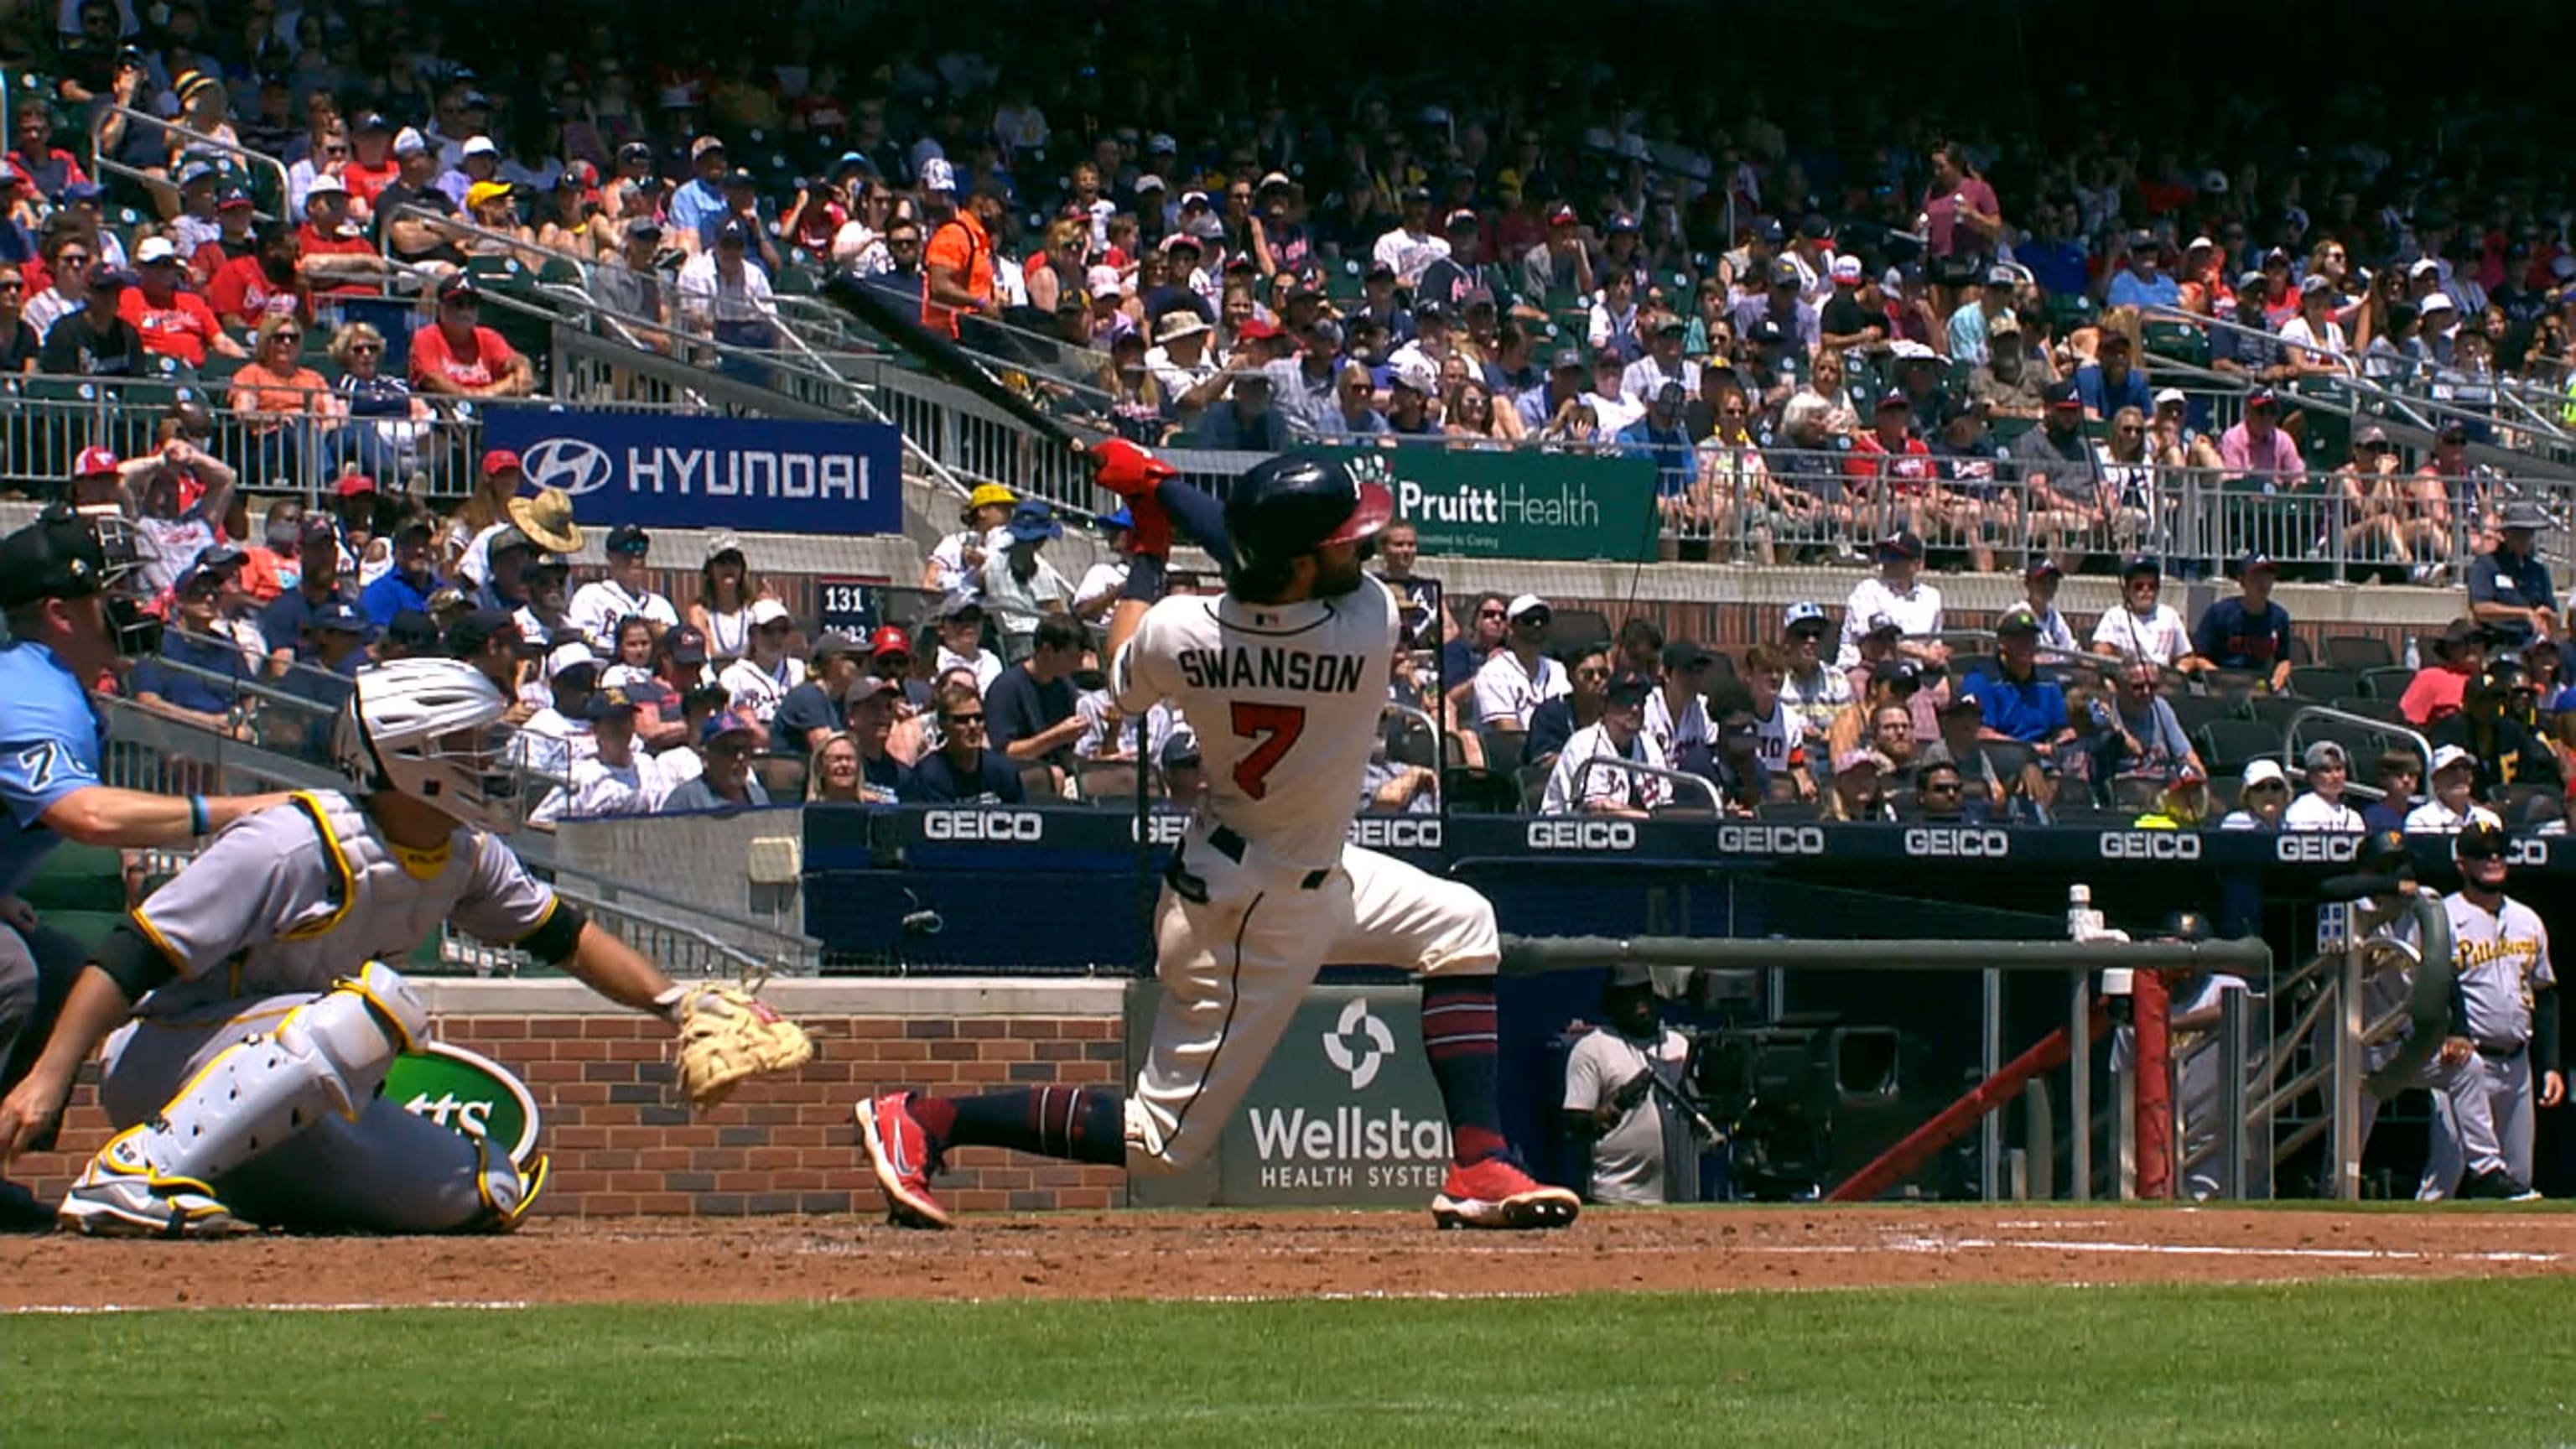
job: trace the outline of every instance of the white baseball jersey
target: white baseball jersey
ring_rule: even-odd
[[[747,657],[726,666],[718,676],[717,683],[728,691],[730,708],[747,710],[764,725],[771,722],[779,705],[789,691],[806,682],[807,674],[803,661],[783,656],[775,665],[763,666]]]
[[[1397,605],[1384,586],[1370,579],[1348,595],[1277,606],[1247,604],[1228,596],[1173,596],[1153,605],[1114,663],[1113,683],[1121,710],[1138,714],[1166,696],[1175,701],[1199,743],[1209,788],[1207,814],[1283,863],[1310,870],[1339,862],[1372,752],[1397,636]]]
[[[1836,664],[1847,669],[1860,662],[1860,641],[1882,621],[1894,621],[1907,637],[1940,633],[1944,623],[1943,598],[1937,586],[1918,581],[1902,592],[1890,588],[1883,578],[1873,576],[1856,583],[1847,600]]]
[[[505,843],[483,832],[460,827],[433,853],[408,852],[384,840],[354,803],[336,791],[295,795],[293,803],[245,817],[220,833],[195,860],[132,912],[132,919],[180,973],[138,1005],[138,1016],[177,1015],[210,1002],[324,990],[368,958],[399,960],[449,921],[485,941],[506,945],[523,939],[544,923],[557,905],[552,889],[530,877]]]
[[[1651,733],[1640,732],[1624,750],[1616,746],[1600,723],[1575,731],[1560,752],[1546,784],[1541,813],[1561,814],[1598,805],[1650,809],[1668,802],[1672,787],[1669,781],[1612,767],[1587,768],[1588,762],[1606,756],[1659,768],[1668,768],[1668,758]]]
[[[1663,689],[1648,696],[1645,706],[1644,729],[1668,760],[1679,756],[1682,751],[1695,745],[1714,749],[1714,735],[1702,695],[1688,694],[1677,719]]]
[[[2509,1047],[2526,1043],[2531,1037],[2534,992],[2539,988],[2555,985],[2545,926],[2533,910],[2509,897],[2492,913],[2470,901],[2464,892],[2444,897],[2455,943],[2454,960],[2468,1035],[2480,1045]]]
[[[1507,648],[1497,650],[1479,667],[1473,683],[1478,723],[1527,730],[1532,712],[1541,703],[1571,692],[1563,667],[1542,653],[1532,668],[1525,668],[1515,654]]]
[[[2454,810],[2436,798],[2416,807],[2405,816],[2403,826],[2407,833],[2457,834],[2472,823],[2487,823],[2500,831],[2504,828],[2500,819],[2485,807],[2472,803],[2464,810]]]
[[[603,646],[614,642],[617,621],[630,616],[641,616],[664,628],[676,627],[681,621],[670,600],[648,589],[632,594],[612,580],[602,579],[585,584],[573,592],[567,606],[567,617],[572,626]]]

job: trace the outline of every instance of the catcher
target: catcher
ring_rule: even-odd
[[[693,1103],[713,1106],[744,1076],[795,1069],[812,1055],[805,1033],[733,987],[673,984],[661,971],[532,878],[495,834],[513,825],[513,778],[504,771],[505,700],[478,671],[457,660],[406,659],[362,671],[336,725],[335,754],[357,791],[308,793],[227,827],[181,872],[121,922],[81,971],[39,1062],[0,1106],[0,1161],[40,1136],[61,1112],[78,1067],[107,1039],[99,1099],[118,1132],[85,1168],[59,1210],[62,1225],[96,1235],[219,1236],[263,1227],[410,1232],[505,1231],[525,1216],[545,1180],[542,1156],[520,1171],[502,1148],[417,1117],[376,1095],[394,1058],[428,1036],[430,1017],[409,982],[386,965],[445,922],[557,965],[612,1001],[668,1020],[680,1038],[680,1077]]]

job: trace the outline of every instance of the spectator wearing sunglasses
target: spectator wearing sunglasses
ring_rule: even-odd
[[[751,771],[750,762],[761,735],[759,723],[740,711],[728,710],[712,715],[700,729],[698,751],[702,764],[701,773],[672,789],[662,802],[661,813],[670,814],[764,808],[771,804],[765,790]]]
[[[914,794],[905,803],[1022,804],[1024,796],[1019,766],[987,744],[984,702],[967,687],[953,685],[943,688],[938,698],[939,749],[924,755],[913,771]]]

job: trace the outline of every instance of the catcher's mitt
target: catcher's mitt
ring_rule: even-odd
[[[706,984],[687,987],[672,1015],[679,1032],[678,1071],[683,1089],[694,1107],[705,1109],[720,1105],[740,1082],[749,1077],[795,1070],[813,1058],[813,1044],[804,1030],[747,991],[731,984]]]

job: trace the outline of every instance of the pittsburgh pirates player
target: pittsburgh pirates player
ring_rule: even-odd
[[[545,1177],[542,1157],[522,1172],[502,1151],[411,1114],[376,1095],[394,1056],[429,1038],[429,1014],[409,983],[381,961],[408,951],[444,921],[558,964],[607,998],[683,1025],[705,990],[686,990],[531,877],[493,832],[513,824],[513,778],[503,771],[506,699],[477,670],[457,660],[411,658],[362,671],[336,725],[335,752],[363,793],[313,792],[233,824],[114,931],[81,971],[40,1060],[0,1107],[0,1160],[20,1149],[58,1117],[78,1067],[108,1039],[99,1099],[119,1132],[89,1163],[59,1209],[64,1226],[95,1235],[220,1236],[262,1226],[416,1232],[508,1229],[526,1213]]]
[[[2454,858],[2462,875],[2462,889],[2443,900],[2454,936],[2457,983],[2453,1030],[2426,1073],[2436,1107],[2432,1141],[2417,1198],[2428,1201],[2452,1197],[2521,1201],[2539,1197],[2530,1184],[2534,1139],[2534,1065],[2539,1066],[2537,1105],[2556,1106],[2565,1094],[2559,1063],[2559,1009],[2546,929],[2534,911],[2505,895],[2507,836],[2492,823],[2475,821],[2454,837]]]
[[[986,1144],[1157,1173],[1181,1172],[1204,1157],[1273,1049],[1323,961],[1401,966],[1423,974],[1422,1032],[1451,1126],[1454,1158],[1432,1212],[1441,1227],[1520,1229],[1565,1226],[1580,1208],[1574,1193],[1536,1183],[1512,1160],[1500,1129],[1493,977],[1500,951],[1491,904],[1473,890],[1347,843],[1378,729],[1389,664],[1398,641],[1399,603],[1360,569],[1370,541],[1392,518],[1392,496],[1336,465],[1295,453],[1263,462],[1237,481],[1222,509],[1139,449],[1115,442],[1099,448],[1101,485],[1130,498],[1140,551],[1111,625],[1112,679],[1120,708],[1133,716],[1170,697],[1199,740],[1210,788],[1167,873],[1154,922],[1162,996],[1146,1060],[1130,1095],[1047,1087],[948,1099],[895,1091],[858,1105],[858,1124],[894,1221],[927,1228],[952,1225],[928,1186],[945,1148]],[[1173,522],[1230,563],[1225,594],[1158,597]]]

